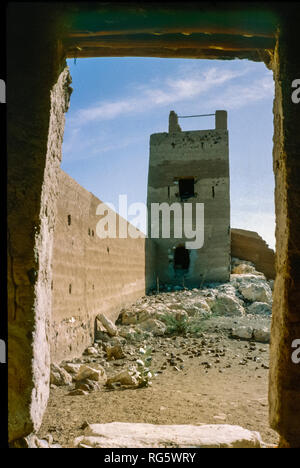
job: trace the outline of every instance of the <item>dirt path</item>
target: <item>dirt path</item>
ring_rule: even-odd
[[[126,358],[110,362],[106,368],[108,375],[115,373],[137,359],[140,346],[151,346],[153,353],[151,369],[159,374],[153,379],[151,387],[135,389],[119,389],[109,390],[104,387],[87,395],[69,396],[70,387],[59,387],[51,389],[48,407],[38,436],[42,438],[49,434],[53,436],[55,442],[65,447],[71,447],[75,437],[82,435],[84,423],[133,422],[140,422],[158,424],[200,424],[223,423],[237,425],[260,432],[264,442],[276,444],[279,440],[277,433],[269,428],[268,417],[268,371],[269,345],[230,339],[226,330],[221,326],[215,330],[216,317],[213,331],[209,328],[198,337],[150,337],[145,342],[126,344],[124,348]],[[103,364],[103,358],[85,357],[85,362],[99,362]]]

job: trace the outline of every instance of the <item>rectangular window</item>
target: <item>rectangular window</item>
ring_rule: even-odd
[[[182,178],[184,179],[179,179],[179,195],[182,201],[183,200],[184,200],[194,196],[194,178]]]

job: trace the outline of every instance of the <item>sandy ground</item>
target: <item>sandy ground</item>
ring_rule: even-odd
[[[152,381],[152,386],[138,389],[108,389],[104,387],[87,395],[69,396],[70,387],[59,387],[51,389],[49,402],[38,437],[42,438],[51,433],[55,442],[67,448],[71,447],[75,437],[82,435],[85,423],[138,422],[157,424],[232,424],[260,432],[265,443],[277,444],[279,439],[277,433],[270,429],[268,421],[268,375],[269,345],[233,339],[230,338],[229,330],[233,323],[261,322],[264,326],[271,318],[247,318],[230,319],[222,317],[215,317],[205,323],[205,327],[199,336],[150,337],[144,342],[127,343],[124,347],[126,358],[106,363],[106,371],[109,376],[131,364],[139,357],[138,351],[141,346],[151,346],[153,356],[151,370],[159,373]],[[103,357],[83,357],[82,361],[104,363]]]

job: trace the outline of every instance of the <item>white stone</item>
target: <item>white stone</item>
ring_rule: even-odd
[[[98,354],[98,350],[94,347],[92,346],[88,348],[87,347],[86,353],[89,355],[96,355]]]
[[[233,328],[232,332],[232,336],[235,337],[245,339],[251,339],[253,334],[253,328],[245,326],[241,326],[239,327]]]
[[[50,383],[57,386],[62,386],[71,384],[72,380],[72,378],[68,372],[64,369],[53,363],[51,364],[50,373]]]
[[[254,329],[253,333],[255,341],[265,343],[269,343],[270,341],[270,331],[266,328],[262,328],[260,329]]]
[[[65,363],[61,365],[68,373],[73,374],[77,374],[80,368],[81,364],[69,363]]]
[[[248,314],[259,315],[271,315],[272,313],[272,307],[270,304],[263,302],[254,302],[248,307],[247,312]]]
[[[210,306],[211,310],[213,314],[228,316],[245,316],[245,311],[240,301],[236,298],[232,296],[228,295],[224,293],[220,293],[214,298],[206,298],[207,302]]]
[[[124,423],[115,422],[106,424],[93,424],[88,426],[85,430],[85,435],[78,437],[74,440],[74,447],[78,447],[82,444],[96,448],[159,448],[178,447],[183,448],[187,447],[212,448],[261,448],[263,444],[260,434],[258,432],[245,429],[239,426],[234,426],[226,424],[194,425],[160,425],[136,423]]]
[[[271,289],[269,285],[266,281],[259,281],[255,282],[251,281],[246,283],[242,283],[239,288],[240,293],[242,294],[244,298],[250,301],[255,302],[259,302],[272,303],[272,293]]]
[[[150,332],[152,332],[154,335],[161,336],[166,332],[166,325],[162,322],[158,320],[149,318],[151,319],[149,319],[145,321],[140,324],[140,328],[143,330]]]
[[[75,375],[74,378],[75,381],[79,381],[87,379],[95,381],[101,381],[102,383],[106,382],[107,378],[104,368],[101,367],[103,366],[97,365],[98,369],[85,365],[81,365],[78,374]]]
[[[101,323],[107,331],[107,332],[110,336],[114,336],[117,335],[118,331],[118,330],[114,323],[105,316],[105,315],[101,313],[97,315],[97,318]]]

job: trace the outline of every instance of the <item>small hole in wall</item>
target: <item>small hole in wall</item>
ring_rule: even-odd
[[[214,199],[215,195],[215,189],[213,185],[212,187],[212,196]]]
[[[90,227],[88,230],[88,234],[90,237],[91,234]]]
[[[109,247],[107,247],[107,253],[111,252],[110,251]]]
[[[94,230],[92,230],[92,237],[94,237]]]
[[[179,179],[179,193],[181,200],[184,200],[194,196],[194,178],[185,178],[183,179]]]
[[[68,215],[68,224],[70,227],[71,223],[71,215]]]
[[[71,294],[72,290],[72,286],[73,285],[69,284],[69,294]]]
[[[53,281],[51,281],[51,290],[53,290]]]

